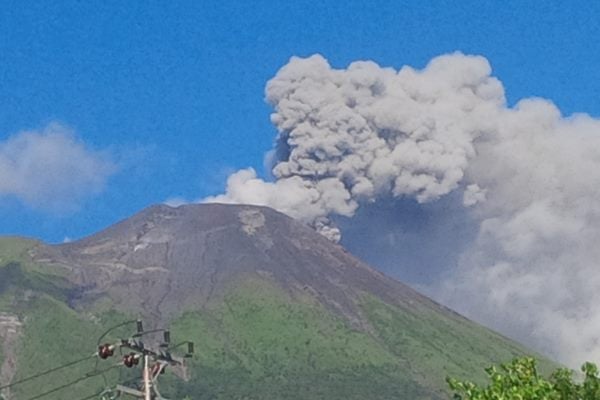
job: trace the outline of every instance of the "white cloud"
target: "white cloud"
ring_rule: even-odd
[[[106,154],[89,149],[81,140],[77,139],[71,130],[59,123],[52,123],[40,130],[21,131],[0,142],[0,196],[13,197],[31,207],[49,211],[65,211],[72,210],[86,197],[97,194],[102,191],[109,176],[116,172],[116,166]]]

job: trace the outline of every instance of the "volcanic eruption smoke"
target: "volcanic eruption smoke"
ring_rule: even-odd
[[[332,240],[340,240],[340,232],[330,218],[338,216],[352,217],[359,209],[385,199],[410,200],[429,206],[449,194],[460,195],[463,203],[444,212],[466,214],[477,224],[477,237],[464,249],[457,250],[458,266],[444,272],[428,290],[435,298],[474,318],[573,365],[587,359],[600,360],[600,271],[596,265],[600,255],[600,121],[584,114],[564,117],[551,102],[541,99],[524,99],[513,107],[507,107],[501,82],[493,76],[486,58],[455,53],[434,58],[422,71],[405,66],[398,71],[369,62],[356,62],[344,69],[333,69],[319,54],[308,58],[292,58],[267,85],[265,96],[274,109],[271,118],[279,132],[274,149],[270,153],[274,182],[264,181],[251,169],[240,170],[229,177],[225,194],[202,200],[208,202],[248,203],[270,206],[307,223]]]

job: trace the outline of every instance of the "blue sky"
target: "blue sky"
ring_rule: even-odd
[[[116,168],[104,185],[86,186],[67,207],[48,207],[42,199],[27,201],[0,186],[0,233],[37,237],[50,242],[84,236],[128,216],[146,206],[177,196],[194,199],[222,192],[226,178],[232,171],[252,165],[264,176],[263,156],[271,148],[276,132],[269,120],[270,108],[264,101],[264,85],[292,57],[322,53],[334,67],[344,67],[354,60],[371,59],[383,66],[424,66],[432,57],[457,50],[486,57],[505,87],[510,104],[523,97],[538,96],[553,100],[566,115],[580,111],[600,116],[600,55],[594,48],[600,33],[597,21],[600,16],[599,2],[573,2],[569,9],[559,2],[509,1],[409,1],[330,1],[308,2],[261,1],[249,2],[210,1],[150,2],[45,2],[31,3],[4,1],[0,22],[0,149],[22,131],[42,131],[51,123],[73,131],[73,140]]]

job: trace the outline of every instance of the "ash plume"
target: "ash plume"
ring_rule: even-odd
[[[381,68],[372,62],[355,62],[345,70],[333,70],[322,56],[316,55],[306,59],[292,58],[267,85],[266,97],[275,110],[270,118],[279,131],[275,151],[276,159],[272,172],[276,181],[266,182],[257,178],[253,170],[242,170],[229,177],[225,194],[204,201],[243,203],[268,205],[310,224],[332,239],[339,239],[339,231],[328,221],[331,215],[353,216],[360,204],[371,202],[382,196],[411,197],[422,203],[433,201],[459,187],[471,158],[475,155],[473,141],[480,136],[494,110],[505,101],[501,84],[490,75],[491,68],[484,58],[455,54],[435,59],[421,72],[406,66],[397,72],[392,69]]]
[[[266,99],[275,108],[271,118],[279,133],[272,153],[274,181],[261,180],[251,168],[230,175],[225,193],[203,201],[267,205],[308,223],[333,240],[340,240],[340,230],[331,221],[344,217],[352,226],[352,217],[383,202],[402,204],[408,201],[433,212],[431,216],[449,215],[468,220],[473,232],[466,244],[457,245],[449,228],[435,238],[428,230],[422,230],[422,252],[439,245],[455,263],[440,262],[435,276],[422,286],[430,295],[475,319],[516,338],[571,365],[600,357],[600,291],[599,248],[600,232],[600,121],[584,114],[564,117],[550,101],[536,98],[525,99],[510,108],[506,103],[502,83],[491,75],[491,68],[486,58],[455,53],[434,58],[422,71],[406,66],[398,70],[381,67],[372,62],[354,62],[344,69],[333,69],[323,57],[292,58],[266,86]],[[381,219],[399,220],[392,205]],[[439,201],[451,195],[461,201]],[[435,228],[436,219],[426,222]],[[377,232],[380,226],[365,228]]]

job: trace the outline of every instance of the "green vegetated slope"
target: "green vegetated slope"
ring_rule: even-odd
[[[166,398],[179,399],[189,396],[194,399],[449,399],[444,380],[447,375],[483,381],[483,367],[527,353],[524,348],[457,315],[436,312],[424,306],[406,309],[387,304],[372,294],[364,294],[359,301],[363,317],[361,329],[352,328],[348,321],[326,309],[311,296],[282,290],[273,280],[255,278],[232,284],[222,300],[200,309],[184,312],[171,322],[173,341],[194,340],[197,352],[189,362],[190,379],[185,381],[168,372],[161,380],[161,391]],[[57,271],[31,263],[26,252],[35,242],[12,239],[0,239],[0,311],[18,315],[24,323],[18,347],[18,365],[15,380],[91,354],[95,349],[97,338],[105,329],[132,317],[113,310],[105,303],[98,309],[75,310],[68,306],[73,288]],[[93,359],[14,388],[15,399],[27,400],[45,391],[74,381],[88,373],[113,365],[117,358],[97,364]],[[103,376],[96,376],[44,397],[48,399],[82,399],[134,373],[118,367]],[[128,329],[124,328],[112,336],[126,335]]]
[[[125,318],[121,313],[107,311],[98,315],[77,312],[68,306],[68,299],[73,287],[55,270],[32,263],[27,254],[28,250],[37,244],[33,241],[15,238],[0,238],[0,313],[15,315],[23,322],[16,350],[18,357],[17,366],[13,382],[93,354],[95,350],[97,333]],[[85,375],[107,367],[107,365],[96,365],[95,359],[90,357],[89,360],[18,385],[11,389],[12,398],[26,400],[50,390],[75,381]],[[43,399],[70,399],[74,400],[88,396],[105,388],[104,377],[98,375],[43,397]],[[116,382],[119,374],[119,370],[115,369],[104,374],[109,381]]]
[[[405,398],[429,398],[424,390],[407,374],[398,373],[401,362],[380,343],[366,334],[351,330],[345,323],[318,306],[307,302],[291,302],[287,295],[266,282],[250,281],[238,287],[227,296],[223,304],[210,311],[188,313],[173,323],[173,332],[182,338],[189,337],[197,343],[197,354],[191,366],[192,382],[187,384],[177,383],[173,398],[191,394],[194,399],[231,398],[266,399]]]
[[[23,336],[18,349],[19,355],[19,365],[15,379],[31,376],[39,371],[44,371],[92,355],[96,349],[96,340],[104,326],[114,324],[114,319],[103,317],[93,321],[83,315],[79,315],[69,308],[48,296],[40,296],[30,302],[24,310],[27,319],[24,328]],[[17,399],[27,399],[55,388],[77,381],[88,373],[94,374],[96,370],[106,370],[118,360],[98,364],[96,369],[96,359],[91,357],[88,360],[16,387]],[[90,395],[105,388],[104,377],[97,375],[43,398],[52,399],[76,399]],[[119,375],[116,368],[106,372],[105,377],[110,382],[116,382]]]
[[[221,306],[209,311],[187,313],[174,323],[173,330],[181,338],[192,338],[197,344],[197,354],[192,363],[192,381],[186,384],[174,382],[176,390],[171,393],[175,399],[188,395],[195,399],[337,399],[448,399],[445,378],[448,374],[484,381],[483,368],[493,363],[511,360],[514,356],[526,354],[525,349],[508,340],[462,318],[443,318],[426,310],[417,315],[386,304],[374,297],[365,295],[361,306],[370,325],[368,333],[350,329],[348,324],[315,304],[290,300],[289,296],[268,282],[249,281],[233,290]]]

